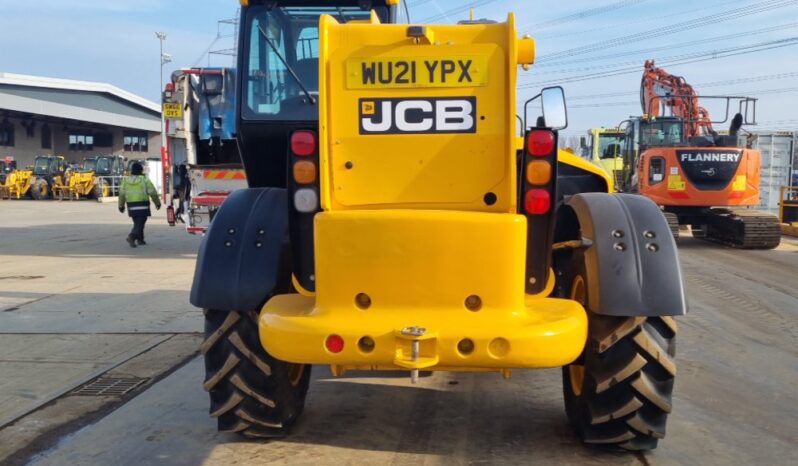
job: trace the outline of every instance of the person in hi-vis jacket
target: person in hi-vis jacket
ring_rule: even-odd
[[[151,216],[150,205],[150,198],[158,210],[161,208],[161,203],[156,190],[152,183],[147,177],[143,175],[143,169],[142,165],[138,163],[133,163],[131,169],[131,176],[125,177],[122,183],[119,194],[119,209],[120,213],[124,213],[127,205],[128,213],[133,222],[133,227],[126,240],[131,247],[135,248],[137,244],[142,245],[146,245],[144,238],[144,228],[148,217]]]

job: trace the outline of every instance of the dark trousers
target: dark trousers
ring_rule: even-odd
[[[129,237],[136,240],[144,241],[144,228],[147,221],[148,216],[137,216],[135,217],[131,217],[133,221],[133,227],[130,233]]]

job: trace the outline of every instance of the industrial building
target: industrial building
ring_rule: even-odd
[[[4,73],[0,73],[0,159],[13,158],[19,167],[30,166],[37,155],[62,155],[70,162],[79,163],[86,157],[111,154],[140,159],[160,157],[160,138],[161,120],[160,105],[106,83],[91,82]]]

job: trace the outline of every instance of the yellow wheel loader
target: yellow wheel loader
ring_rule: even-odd
[[[313,364],[330,366],[336,376],[350,370],[406,370],[413,382],[421,371],[494,371],[508,377],[513,369],[562,367],[566,412],[576,432],[586,443],[633,450],[653,449],[664,435],[674,381],[675,317],[687,312],[675,242],[657,205],[641,196],[608,193],[611,182],[604,171],[580,157],[557,149],[557,131],[568,124],[562,88],[547,88],[523,107],[524,136],[516,135],[516,81],[519,68],[533,64],[536,46],[530,37],[518,38],[512,13],[504,23],[466,22],[456,25],[395,25],[398,0],[335,2],[251,0],[243,3],[240,40],[237,138],[250,188],[234,191],[222,205],[200,247],[190,302],[205,310],[205,383],[219,429],[257,438],[286,436],[303,409]]]

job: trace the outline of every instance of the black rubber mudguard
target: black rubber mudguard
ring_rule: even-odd
[[[597,313],[614,316],[674,316],[686,314],[687,308],[682,275],[676,245],[666,220],[660,208],[651,200],[643,196],[628,194],[584,193],[571,196],[565,203],[575,212],[579,222],[583,239],[589,240],[584,253],[589,285],[588,295],[591,306]]]
[[[259,310],[277,284],[283,246],[288,234],[287,196],[285,189],[267,188],[235,190],[221,206],[200,246],[190,298],[191,305],[206,309],[246,311]]]

